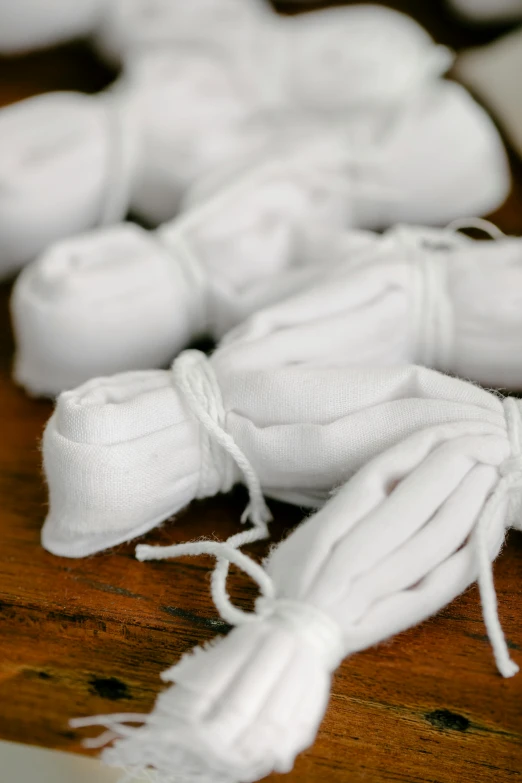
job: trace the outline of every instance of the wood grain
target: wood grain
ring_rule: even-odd
[[[210,559],[141,564],[133,558],[133,546],[122,546],[113,551],[79,561],[56,558],[41,549],[38,535],[46,510],[46,494],[41,475],[38,441],[52,405],[29,399],[9,381],[12,347],[8,313],[9,285],[0,286],[0,622],[0,738],[82,753],[81,740],[85,733],[69,730],[69,717],[115,711],[148,712],[160,688],[158,675],[191,647],[228,630],[216,616],[208,591]],[[477,589],[473,588],[435,618],[385,644],[345,661],[335,677],[330,707],[315,746],[299,758],[294,772],[284,779],[297,783],[489,783],[520,779],[522,764],[522,676],[505,682],[497,675],[483,625]],[[75,46],[0,63],[0,104],[52,88],[98,90],[112,75],[93,60],[84,46]],[[240,489],[232,495],[197,504],[143,539],[150,543],[170,543],[213,534],[223,538],[235,531],[246,497]],[[501,618],[514,657],[522,665],[522,535],[514,534],[494,567]],[[486,38],[490,33],[465,31],[445,16],[439,3],[402,3],[430,26],[438,38],[456,45]],[[522,234],[522,178],[519,164],[514,161],[515,187],[509,202],[495,217],[503,229]],[[300,520],[297,510],[274,504],[276,539]],[[254,590],[244,577],[232,572],[231,591],[239,605],[250,606]],[[286,11],[299,4],[286,2]]]

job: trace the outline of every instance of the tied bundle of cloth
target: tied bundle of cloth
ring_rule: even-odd
[[[456,230],[460,222],[445,231],[401,225],[383,234],[343,232],[324,237],[315,252],[328,255],[328,265],[319,277],[294,294],[258,311],[228,334],[222,342],[222,353],[231,350],[236,368],[263,369],[279,365],[382,365],[416,363],[456,375],[489,387],[522,390],[522,371],[519,359],[522,349],[522,313],[520,307],[520,292],[522,285],[522,239],[505,236],[493,225],[481,220],[462,221],[466,227],[480,228],[491,234],[494,241],[476,241]]]
[[[15,287],[12,304],[17,348],[14,377],[31,393],[51,396],[98,375],[167,365],[180,350],[202,334],[218,338],[254,311],[304,286],[329,267],[329,235],[349,225],[378,229],[399,222],[440,223],[473,209],[480,213],[504,196],[510,182],[505,153],[490,121],[460,86],[441,80],[392,113],[396,122],[389,124],[390,114],[387,110],[337,122],[293,126],[275,149],[269,146],[260,159],[224,167],[192,187],[181,215],[152,234],[127,223],[57,243],[23,271]],[[436,171],[432,166],[434,148],[438,149]],[[373,142],[368,143],[368,130],[372,130]],[[452,132],[458,116],[458,133]]]
[[[274,770],[289,771],[297,754],[312,743],[328,701],[331,674],[344,657],[377,643],[433,615],[478,578],[486,624],[500,672],[507,677],[515,673],[498,620],[491,568],[510,526],[520,527],[522,480],[522,404],[423,367],[336,367],[280,366],[262,370],[237,369],[230,344],[208,360],[201,352],[184,352],[170,371],[129,374],[93,381],[78,390],[62,394],[44,437],[44,464],[50,492],[50,512],[43,531],[43,545],[63,555],[78,557],[140,534],[196,498],[227,490],[242,479],[251,493],[246,515],[254,524],[226,542],[198,542],[163,548],[138,546],[137,557],[143,560],[209,553],[219,558],[212,582],[212,595],[222,617],[235,628],[224,640],[187,658],[164,674],[164,681],[176,684],[161,694],[151,715],[116,715],[76,721],[76,726],[106,725],[100,744],[115,741],[103,757],[134,772],[154,767],[162,780],[254,781]],[[262,495],[322,509],[290,535],[262,568],[238,551],[240,546],[268,535],[269,514]],[[258,583],[261,594],[252,615],[232,605],[225,589],[229,562],[236,564]],[[345,484],[329,501],[331,491]]]
[[[182,205],[184,192],[202,173],[265,158],[268,150],[284,149],[288,126],[301,129],[311,125],[336,126],[344,137],[346,155],[354,169],[348,180],[355,189],[366,184],[369,160],[388,189],[409,193],[409,205],[394,215],[386,203],[366,203],[349,225],[384,228],[399,219],[440,224],[460,215],[488,213],[503,201],[510,186],[503,144],[487,114],[458,86],[439,81],[453,59],[445,47],[437,46],[417,23],[393,11],[364,6],[329,10],[283,20],[273,15],[292,35],[274,48],[260,35],[248,49],[246,65],[229,42],[219,46],[221,31],[216,24],[216,46],[193,43],[188,34],[177,45],[146,48],[126,60],[123,75],[112,87],[96,96],[51,92],[0,110],[0,155],[6,156],[0,193],[0,276],[12,274],[58,239],[120,220],[129,212],[153,225],[172,218]]]

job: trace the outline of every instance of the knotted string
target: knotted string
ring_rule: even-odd
[[[416,348],[415,363],[450,373],[453,369],[455,344],[454,337],[455,313],[448,285],[449,266],[447,254],[426,251],[455,250],[463,246],[457,236],[460,231],[472,228],[482,231],[495,240],[505,237],[504,233],[492,223],[481,218],[464,218],[452,222],[444,230],[426,229],[400,225],[388,233],[392,245],[398,240],[411,255],[411,267],[413,274],[413,304],[412,333]],[[389,244],[382,242],[383,250],[389,250]]]
[[[251,463],[225,428],[225,412],[218,383],[208,358],[201,351],[191,350],[182,353],[174,362],[172,368],[174,383],[200,424],[206,436],[202,444],[202,466],[200,484],[197,497],[206,497],[220,491],[229,491],[235,480],[234,462],[241,472],[249,493],[249,503],[241,518],[242,522],[251,521],[254,527],[233,536],[224,543],[205,541],[164,547],[138,546],[135,554],[140,561],[207,553],[218,557],[217,565],[212,577],[212,595],[223,617],[233,624],[240,622],[245,614],[232,605],[226,590],[226,582],[230,562],[237,564],[257,581],[263,593],[268,597],[273,596],[262,569],[237,549],[242,546],[268,537],[267,523],[273,518],[265,502],[260,481]],[[208,484],[212,479],[209,474],[218,472],[219,486]]]

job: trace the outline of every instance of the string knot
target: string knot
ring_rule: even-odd
[[[237,481],[241,473],[249,492],[250,500],[243,519],[249,518],[256,526],[263,527],[272,518],[265,502],[259,478],[250,462],[226,430],[226,414],[219,385],[211,363],[201,351],[189,350],[182,353],[173,363],[172,372],[175,385],[200,424],[201,450],[202,456],[199,485],[196,497],[201,498],[212,496],[220,492],[228,492]]]
[[[454,311],[448,288],[448,264],[443,249],[448,249],[447,244],[442,244],[442,238],[438,236],[438,243],[433,239],[423,237],[408,241],[413,254],[411,268],[414,276],[413,283],[413,304],[412,333],[415,346],[415,363],[445,371],[450,371],[454,362]]]
[[[327,669],[332,672],[337,669],[345,656],[344,636],[340,627],[332,618],[323,611],[310,604],[295,600],[278,598],[269,598],[262,596],[256,602],[256,613],[261,620],[284,626],[291,632],[298,635],[303,641],[315,651],[324,662]]]

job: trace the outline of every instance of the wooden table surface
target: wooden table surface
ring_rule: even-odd
[[[52,405],[26,398],[9,380],[13,346],[8,313],[9,284],[0,290],[0,738],[82,753],[82,732],[69,730],[69,717],[110,712],[148,712],[160,688],[159,674],[190,648],[227,630],[217,617],[209,595],[210,559],[141,564],[134,560],[132,545],[80,561],[55,558],[39,546],[39,533],[46,509],[46,493],[42,482],[38,441]],[[425,783],[486,783],[519,779],[522,767],[522,674],[506,682],[497,674],[482,621],[478,591],[474,587],[435,618],[385,644],[346,660],[336,675],[329,709],[315,746],[300,757],[288,783],[379,783],[390,781]],[[49,89],[99,89],[110,77],[103,67],[96,64],[85,47],[66,47],[52,52],[0,62],[0,105]],[[145,538],[148,543],[171,543],[216,533],[221,539],[234,532],[246,497],[240,489],[231,496],[197,504]],[[501,618],[514,659],[522,665],[522,534],[513,534],[494,568]],[[397,2],[426,23],[438,38],[455,46],[487,39],[489,33],[468,31],[451,21],[439,2]],[[520,165],[514,163],[515,193],[495,217],[503,230],[522,234],[522,178]],[[233,573],[230,591],[239,604],[249,606],[254,590],[241,574]],[[276,537],[300,519],[297,511],[274,503]],[[287,8],[304,4],[288,2]]]

